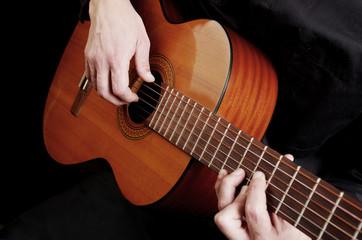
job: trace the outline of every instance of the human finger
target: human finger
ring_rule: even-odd
[[[215,191],[218,198],[221,183],[224,177],[228,175],[227,171],[225,169],[221,169],[219,172],[217,179],[215,183]]]
[[[96,69],[94,65],[89,63],[88,61],[86,64],[87,68],[86,69],[86,75],[87,79],[91,82],[93,87],[96,89],[97,89],[97,73]]]
[[[248,228],[247,230],[247,225],[243,224],[244,212],[245,203],[247,196],[247,186],[243,186],[241,190],[236,199],[222,210],[215,215],[214,219],[215,223],[222,233],[229,239],[240,239],[245,240],[249,239]]]
[[[290,154],[285,154],[284,156],[289,159],[289,160],[294,161],[294,156]]]
[[[245,172],[244,170],[239,168],[234,171],[230,174],[224,177],[221,181],[219,186],[218,197],[218,209],[221,210],[231,203],[232,203],[235,198],[235,196],[236,188],[240,185],[243,180],[245,176]]]
[[[123,64],[118,67],[111,67],[111,83],[112,93],[122,101],[127,103],[134,102],[138,101],[138,97],[136,93],[132,92],[129,86],[129,77],[128,73],[129,67],[129,62]]]
[[[110,77],[109,66],[105,66],[103,67],[99,67],[99,69],[97,73],[97,82],[96,80],[97,91],[98,95],[115,105],[119,106],[127,103],[121,100],[113,94],[111,87],[110,81],[111,81]]]
[[[149,58],[150,44],[147,34],[143,39],[137,46],[135,54],[135,58],[136,70],[140,78],[147,82],[151,82],[155,80],[155,79],[151,72],[150,67]]]
[[[248,225],[250,235],[251,235],[252,239],[257,239],[260,237],[269,235],[275,231],[272,224],[270,218],[267,208],[266,196],[265,192],[266,186],[265,176],[262,172],[256,171],[254,174],[250,182],[248,192],[248,196],[246,200],[245,209],[245,214]]]

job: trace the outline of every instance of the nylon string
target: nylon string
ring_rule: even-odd
[[[243,136],[238,134],[234,131],[221,123],[220,125],[221,125],[228,129],[235,134],[240,137],[247,141],[249,143],[261,150],[263,150],[257,145],[251,142]],[[295,171],[296,169],[284,161],[280,161],[283,163],[291,169]],[[326,188],[322,185],[318,185],[320,186],[327,190],[334,195],[338,197],[337,193],[332,192],[327,188]],[[201,111],[200,110],[192,106],[187,102],[183,101],[185,103],[191,107],[193,109],[200,112]],[[328,201],[332,204],[334,204],[334,202],[333,202],[327,198],[324,197],[326,196],[321,195],[317,192],[319,195]],[[211,119],[216,122],[216,119],[213,118],[208,116],[205,112],[201,112],[203,114],[208,118],[212,118]],[[276,160],[280,160],[277,157],[270,153],[266,152],[268,154]],[[299,172],[309,179],[314,183],[316,183],[316,181],[315,181],[301,172]],[[265,161],[265,162],[273,167],[275,167],[276,166],[272,164],[267,161],[263,158],[261,159]],[[311,190],[311,188],[303,183],[296,179],[298,182],[305,186],[310,190]],[[147,87],[159,95],[162,96],[161,94],[155,91],[151,88],[149,86],[145,85]],[[359,207],[355,206],[354,204],[349,202],[348,200],[344,199],[344,200],[360,210]],[[168,91],[166,89],[159,85],[155,83],[153,83],[162,89],[166,91]],[[287,172],[286,174],[283,170],[279,170],[281,171],[287,176],[291,177]],[[251,151],[250,152],[255,156],[259,157],[255,152]],[[342,209],[346,212],[352,215],[354,215],[344,209]],[[155,102],[159,103],[160,102],[156,100],[151,97]],[[231,147],[224,144],[222,144],[228,148]],[[245,149],[245,147],[237,143],[240,146]],[[217,131],[222,135],[224,134],[217,130]],[[265,172],[269,173],[269,172],[262,168]],[[210,128],[214,128],[212,126],[208,125]],[[226,137],[230,139],[232,141],[234,141],[227,136]],[[239,155],[238,151],[235,153]],[[170,111],[172,110],[168,108],[169,112]],[[170,95],[175,95],[171,93]],[[237,164],[238,162],[234,160]],[[185,106],[184,110],[187,107]],[[253,164],[252,160],[251,163]],[[327,210],[328,212],[328,209],[324,209]]]
[[[235,132],[231,129],[221,123],[219,124],[223,126],[227,129],[233,132],[237,135],[261,150],[262,150],[260,147],[254,144],[244,137]],[[296,169],[285,162],[276,157],[272,154],[268,153],[270,156],[282,162],[291,169],[294,170],[298,170]],[[153,83],[176,98],[180,98],[172,92],[168,92],[165,88],[155,83]],[[183,102],[187,104],[183,110],[187,109],[187,105],[197,111],[200,111],[181,99]],[[308,209],[313,212],[321,218],[321,219],[326,220],[325,218],[314,212],[314,211],[307,207],[307,209]],[[157,92],[153,89],[146,85],[143,86],[145,86],[153,91],[159,95],[161,96],[163,95]],[[298,201],[291,196],[287,194],[287,196],[288,196],[303,206],[304,204]],[[265,162],[270,165],[274,167],[276,166],[267,161],[263,158],[260,158]],[[287,186],[290,184],[286,183],[282,180],[277,177],[273,177],[276,178],[281,182]],[[298,212],[294,209],[284,203],[281,204],[283,204],[298,214]],[[229,157],[230,159],[236,163],[240,163],[239,162],[230,156]],[[168,112],[172,112],[172,108],[173,104],[172,103],[169,109],[168,107]],[[214,121],[216,121],[215,119],[204,113],[203,114],[207,116],[206,117],[210,118]],[[216,155],[215,157],[219,162],[224,163],[224,161],[219,159]],[[279,169],[279,170],[283,172],[286,176],[291,177],[289,174],[284,172],[283,170]],[[254,152],[249,150],[250,153],[254,154],[254,156],[260,157]],[[306,186],[302,181],[301,183],[298,179],[294,179],[297,181],[301,184],[305,186]],[[283,193],[283,191],[271,183],[274,187]],[[259,168],[270,174],[271,173],[259,166]],[[144,100],[145,99],[139,98],[147,104],[150,105],[149,103]],[[252,165],[254,165],[253,161],[250,160],[246,158]],[[235,144],[238,144],[241,148],[246,149],[246,148],[238,143]],[[226,135],[225,137],[229,138],[233,143],[234,139],[230,139],[230,137]],[[160,102],[156,100],[149,96],[147,96],[153,99],[156,103]],[[254,171],[250,169],[245,166],[243,166],[247,169],[252,172]],[[335,204],[329,200],[325,198],[325,196],[321,196],[333,204]],[[230,148],[230,146],[225,145],[222,141],[222,144],[228,148]],[[343,232],[345,232],[343,230],[336,226],[334,226]],[[150,113],[143,109],[140,110],[142,110],[148,114],[150,114]],[[239,153],[234,151],[234,149],[232,149],[237,155],[241,155]],[[219,133],[224,136],[224,134],[220,132],[220,131],[216,129]],[[213,164],[212,164],[216,169],[221,170]],[[355,227],[346,222],[350,226],[355,229]],[[200,134],[201,139],[206,142],[206,140],[201,137],[201,135]],[[331,212],[327,209],[325,209],[322,205],[321,207],[324,208],[326,211]],[[228,165],[226,164],[230,169],[234,169]],[[215,147],[216,150],[216,148],[214,145],[210,144],[208,145]],[[299,191],[295,189],[291,186],[293,189],[300,193]],[[305,194],[301,193],[304,196],[308,198]],[[206,152],[210,155],[213,155],[209,152]],[[335,216],[339,217],[342,220],[344,220],[337,215]],[[142,108],[138,105],[135,105],[140,108]],[[187,128],[187,124],[186,123],[185,128]],[[214,128],[213,127],[209,125],[210,128]],[[311,190],[308,185],[307,188]],[[173,114],[177,115],[177,112]],[[166,117],[167,119],[168,117],[168,113]],[[176,130],[178,125],[176,124]],[[162,124],[160,128],[161,129],[163,124]],[[203,121],[199,119],[202,123]],[[173,122],[175,121],[169,121],[171,122],[169,123]],[[227,154],[223,152],[226,156]],[[315,181],[311,179],[314,183]],[[166,100],[166,105],[167,105],[167,101]],[[163,107],[167,108],[167,106]],[[251,179],[245,178],[249,180]],[[310,221],[310,220],[306,218],[306,219]],[[143,94],[147,95],[146,93]],[[154,108],[153,106],[150,107]],[[204,133],[208,134],[207,132]],[[272,197],[276,198],[275,196]],[[318,203],[315,204],[319,205]],[[334,225],[333,223],[330,224]],[[345,234],[349,235],[348,233]],[[246,152],[243,153],[246,154]],[[318,192],[317,193],[320,195]]]

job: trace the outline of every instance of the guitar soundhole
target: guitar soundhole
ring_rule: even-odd
[[[141,87],[137,94],[139,97],[139,101],[135,103],[131,103],[128,108],[130,118],[132,122],[140,124],[151,115],[155,108],[159,100],[161,91],[160,87],[162,80],[161,74],[156,71],[152,71],[152,73],[155,78],[155,82],[151,83],[144,82]]]

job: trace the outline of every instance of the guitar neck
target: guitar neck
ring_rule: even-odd
[[[204,107],[174,89],[162,84],[160,98],[152,114],[144,121],[148,126],[179,148],[216,172],[225,169],[229,172],[242,167],[246,173],[247,185],[256,171],[261,171],[265,173],[267,181],[267,196],[269,209],[314,239],[361,239],[361,203],[287,159],[282,155],[245,133]]]

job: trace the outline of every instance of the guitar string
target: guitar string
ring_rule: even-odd
[[[309,208],[306,209],[308,209],[316,215],[320,217],[323,220],[327,220],[321,216],[313,210]],[[303,206],[303,203],[302,203],[298,201],[288,194],[287,194],[289,197],[293,199],[298,203]],[[284,203],[288,208],[292,210],[298,214],[298,212],[297,211],[286,204]],[[271,183],[276,189],[283,193],[283,191]],[[216,155],[217,160],[222,163],[224,161],[220,160]],[[283,181],[276,177],[278,179],[282,182],[288,186],[290,184],[287,184]],[[253,172],[253,170],[249,169],[246,165],[245,167],[251,172]],[[309,222],[313,223],[311,220],[305,217]],[[218,167],[213,164],[213,166],[219,170],[220,170]],[[262,167],[258,167],[264,170],[265,172],[269,172],[268,171],[262,168]],[[231,157],[232,160],[237,163],[237,161]],[[144,112],[147,112],[148,115],[150,113],[143,109]],[[160,135],[162,131],[161,127],[160,126]],[[233,169],[233,167],[229,166],[227,166],[231,169]],[[145,100],[141,99],[142,100],[148,104]],[[213,155],[208,152],[206,152],[210,155]],[[136,105],[137,107],[141,108],[140,106]],[[253,164],[249,159],[246,160],[248,160]],[[337,228],[339,228],[340,227],[334,226]],[[330,223],[333,225],[334,225],[334,223]],[[168,117],[166,116],[165,116],[166,118]],[[205,141],[205,139],[202,140]],[[202,158],[199,159],[202,160]],[[300,192],[297,190],[296,190],[296,191]],[[225,152],[224,154],[226,155]],[[303,195],[302,192],[301,194]],[[167,108],[166,106],[165,108]],[[169,110],[171,110],[170,108]],[[214,145],[213,147],[215,147]],[[338,229],[340,230],[342,229]],[[343,230],[342,231],[343,233]]]
[[[360,221],[362,221],[356,216],[349,211],[345,209],[340,206],[337,207],[347,213],[348,213],[353,217]],[[334,205],[335,203],[330,200],[324,196],[317,192],[317,194]],[[288,164],[284,161],[281,160],[282,164],[283,163],[291,169],[296,171],[296,169]],[[228,129],[236,134],[236,132],[221,123],[220,125],[224,126],[227,130]],[[187,105],[188,105],[192,108],[196,109],[197,111],[201,111],[196,108],[195,108],[188,103],[184,101],[183,102]],[[155,91],[151,88],[149,86],[145,85],[145,86],[153,91],[157,94],[161,96],[161,94]],[[266,152],[267,154],[275,159],[278,159],[273,154]],[[236,135],[246,140],[250,144],[249,140],[244,137],[238,134]],[[315,181],[311,179],[302,172],[299,172],[303,175],[311,180],[315,183],[317,183]],[[342,200],[344,200],[349,203],[353,206],[357,208],[360,208],[352,204],[347,200],[343,198]],[[262,158],[266,163],[274,167],[276,167],[275,166],[267,161],[266,162],[264,158]],[[157,86],[166,91],[166,89],[159,85],[155,83],[153,83]],[[328,189],[327,189],[322,185],[317,184],[330,192],[332,192]],[[297,179],[296,179],[299,183],[305,186],[307,186],[302,182],[301,182]],[[253,145],[261,150],[263,150],[257,145],[253,144]],[[204,113],[203,114],[208,118],[210,118],[210,116],[209,116]],[[259,157],[257,154],[251,151],[255,156]],[[321,206],[323,208],[327,211],[329,212],[330,210],[324,208],[324,206]],[[174,95],[174,97],[179,98],[172,93],[170,93],[170,95]],[[337,215],[335,216],[337,216],[342,220],[345,222],[342,218]],[[230,136],[225,136],[228,138],[232,141],[234,141],[228,137]],[[307,187],[310,191],[311,189],[308,185]],[[290,177],[292,177],[287,173],[285,174]],[[212,118],[211,118],[214,122],[216,120]],[[154,101],[158,102],[157,100],[153,99]],[[241,147],[245,148],[242,144]],[[237,151],[236,154],[240,154]],[[317,202],[317,205],[320,205]],[[236,143],[239,145],[240,147],[240,144]],[[350,225],[349,222],[348,225]],[[220,133],[218,130],[217,131]],[[283,170],[282,171],[285,173]]]
[[[343,222],[347,222],[346,221],[342,219],[342,218],[335,214],[338,218],[340,218]],[[328,213],[330,210],[326,209],[322,206],[320,207],[324,208]],[[346,211],[344,208],[342,208],[345,212],[349,212],[350,211]],[[350,213],[350,214],[357,219],[358,217],[353,216],[354,215]],[[330,204],[335,204],[334,202],[328,201],[332,203]],[[347,223],[347,224],[351,226],[351,224]],[[341,206],[337,206],[340,208],[341,208]],[[302,184],[305,186],[303,182]],[[318,195],[321,195],[318,193],[317,191]],[[319,206],[321,205],[317,203]],[[271,154],[269,153],[268,153],[269,155]],[[297,181],[299,181],[298,178]],[[323,196],[322,196],[323,198],[325,197]],[[351,227],[354,228],[354,226]],[[268,161],[267,163],[269,164]],[[313,199],[312,201],[314,202]],[[157,94],[159,94],[158,92]],[[265,160],[264,158],[263,160]],[[329,200],[328,198],[327,200]],[[255,153],[254,154],[255,156]]]
[[[286,218],[290,219],[291,222],[296,221],[290,217],[286,212],[285,214],[283,209],[282,208],[279,212],[279,214],[283,215]],[[301,223],[301,224],[297,225],[301,227],[306,231],[315,237],[317,237],[317,235],[311,231]],[[279,199],[269,191],[265,193],[277,200]],[[285,203],[283,203],[284,205],[290,209],[295,212],[295,210],[287,204]],[[198,158],[200,155],[195,151],[194,156],[192,157]],[[244,169],[246,169],[250,171],[252,171],[251,169],[246,166],[242,165]],[[268,202],[269,207],[276,209],[276,207],[269,203]],[[212,167],[214,167],[218,170],[220,170],[218,167],[213,164]],[[310,220],[306,218],[313,226],[315,224]],[[226,164],[226,166],[230,168],[231,170],[234,168]],[[278,188],[273,185],[273,183],[270,184],[270,185],[275,187],[277,190]],[[216,159],[218,161],[222,161],[218,159],[218,157],[217,156]],[[246,175],[245,178],[247,180],[249,179]],[[142,108],[140,106],[136,106],[140,109]],[[187,146],[186,149],[190,150],[189,146],[188,148]],[[206,150],[209,155],[211,155],[207,150]],[[318,229],[318,226],[317,227]]]
[[[164,123],[162,123],[160,128],[156,123],[154,128],[157,130],[157,127],[159,127],[159,133],[163,135],[164,137],[169,139],[170,140],[172,139],[167,137],[167,133],[168,127],[164,133],[162,133],[163,129],[162,128]],[[324,220],[326,220],[326,219],[322,217],[317,213],[309,208],[306,209],[308,209],[315,214],[320,217]],[[157,118],[164,118],[162,119],[167,118],[167,117],[169,113],[168,112],[166,116],[162,116],[162,115]],[[170,111],[173,106],[172,105],[167,109]],[[210,144],[216,149],[218,149],[214,146],[216,145]],[[202,160],[202,156],[203,154],[202,152],[200,159]],[[212,154],[208,152],[209,155],[212,156]],[[224,161],[219,160],[219,162],[221,162],[222,163]],[[247,169],[250,170],[252,172],[254,172],[254,170]],[[207,142],[205,141],[207,140],[203,139],[204,142]],[[335,226],[333,222],[332,223],[332,227],[333,225]],[[164,110],[163,109],[161,113],[163,113]],[[170,121],[170,124],[172,124],[172,121]],[[299,202],[302,206],[303,206],[303,204]],[[215,153],[213,157],[214,159],[215,155]],[[329,210],[325,210],[328,212],[329,212]],[[336,228],[340,228],[339,227],[336,226]],[[171,120],[174,118],[173,116]],[[233,158],[234,162],[236,162]],[[229,166],[231,169],[233,168]],[[269,171],[263,170],[267,172]],[[188,140],[186,141],[189,141],[189,137]],[[226,156],[225,152],[224,155]],[[259,168],[263,169],[262,167]],[[279,190],[281,189],[276,188]],[[175,110],[178,111],[178,110],[179,109]],[[183,144],[184,146],[186,145],[184,144]],[[166,105],[168,104],[167,102]],[[168,120],[164,121],[165,122]],[[191,132],[193,131],[192,129]],[[201,138],[202,140],[202,135]],[[284,183],[283,180],[282,182]],[[295,200],[294,197],[293,199]],[[167,123],[166,125],[168,125]],[[184,128],[183,126],[182,128]],[[208,160],[207,162],[209,162]],[[340,230],[342,229],[338,229]],[[167,110],[166,111],[167,113]],[[187,127],[186,128],[187,130]],[[343,233],[343,230],[342,231]]]
[[[322,230],[322,226],[319,226],[316,224],[311,220],[305,216],[301,216],[313,225],[314,225],[320,230]],[[284,202],[282,202],[282,204],[294,212],[298,215],[298,211]],[[287,217],[293,222],[294,220],[289,216],[281,209],[280,208],[279,213],[281,213]],[[331,224],[341,231],[343,233],[350,236],[351,238],[351,235],[340,228],[334,225],[333,221]],[[300,226],[307,231],[317,237],[313,232],[311,232],[304,226],[301,223],[297,225]],[[283,193],[283,191],[271,182],[270,185],[274,187],[277,191],[278,190]],[[280,200],[275,196],[271,192],[267,191],[266,193],[270,195],[272,197],[277,200]],[[301,203],[296,199],[292,196],[288,194],[285,195],[287,195],[292,199],[296,200],[295,201],[303,206],[303,204]],[[311,212],[313,212],[323,220],[326,220],[317,213],[312,210],[308,208]],[[253,171],[245,165],[241,164],[243,168],[248,170],[251,172]],[[325,231],[325,233],[331,236],[335,239],[339,240],[332,235],[332,234],[327,231]],[[138,105],[136,105],[138,108],[149,114],[147,111]],[[213,164],[211,165],[218,170],[222,170],[220,168]],[[236,170],[234,168],[230,166],[226,163],[227,167],[228,167],[232,170]],[[200,155],[195,152],[196,157],[199,156],[200,160],[202,160],[202,158],[200,158]],[[276,209],[276,207],[268,203],[269,206],[275,209]],[[216,158],[217,161],[222,162],[217,156]],[[245,179],[247,180],[251,180],[246,176]],[[213,155],[209,152],[206,152],[210,155]],[[248,158],[244,158],[246,159],[250,161]],[[231,159],[234,160],[236,163],[235,159]],[[144,99],[139,98],[142,100]],[[191,148],[186,147],[189,149]],[[263,169],[262,166],[261,169]]]
[[[263,151],[260,147],[247,139],[244,136],[240,135],[233,130],[221,123],[222,126],[234,133],[245,140],[252,145],[259,149]],[[318,184],[318,185],[326,190],[331,193],[338,198],[339,194],[336,193],[327,188],[323,185]],[[286,162],[282,160],[280,162],[294,171],[298,170]],[[343,200],[351,205],[361,211],[361,208],[352,203],[347,199],[346,200],[343,196],[342,200]],[[175,96],[174,92],[169,94],[172,95],[191,107],[191,108],[195,108],[193,106],[176,96]],[[302,172],[300,172],[302,175],[310,180],[316,185],[316,181],[312,179],[307,175],[306,175]],[[279,158],[274,155],[270,153],[266,152],[267,154],[279,162]],[[348,211],[343,208],[343,210],[353,216],[360,221],[361,221],[361,219],[353,214],[349,211]],[[153,82],[153,85],[154,84],[160,88],[165,91],[168,91],[163,86],[156,84],[158,83]],[[217,121],[211,117],[214,115],[210,116],[209,116],[203,112],[201,113],[208,118],[210,118],[214,121]],[[146,85],[145,86],[153,91],[157,94],[161,96],[163,95],[157,92],[153,89]],[[324,198],[332,204],[334,204],[335,203],[329,200],[329,199],[322,195],[323,199]],[[196,108],[195,107],[196,111],[200,111],[200,110]],[[259,156],[257,155],[253,151],[254,155]],[[157,100],[153,99],[154,101],[158,102]],[[311,190],[311,187],[307,189]],[[226,137],[230,139],[227,135]],[[340,206],[337,208],[341,208]],[[304,183],[300,183],[303,184],[304,186]],[[318,192],[317,193],[321,196]],[[266,162],[269,164],[267,161]]]
[[[233,130],[229,128],[221,123],[220,125],[221,125],[245,140],[252,145],[259,149],[263,151],[263,149],[251,142],[247,139],[244,136],[240,135]],[[285,161],[281,161],[281,162],[294,171],[297,170],[297,169],[290,165],[286,162]],[[337,197],[339,197],[339,194],[333,192],[332,193],[330,189],[326,188],[323,185],[319,185]],[[314,183],[316,183],[316,181],[308,176],[301,172],[303,175]],[[153,82],[156,86],[161,88],[162,90],[167,91],[162,85],[158,85],[157,83]],[[350,202],[346,199],[346,201],[350,203],[351,205],[355,207],[361,211],[362,209]],[[269,153],[269,155],[278,161],[280,159],[279,158]],[[149,86],[145,85],[157,94],[161,96],[163,96],[163,95],[155,91],[151,88]],[[179,99],[192,108],[195,108],[186,102],[183,100]],[[203,112],[200,113],[202,114],[208,118],[210,118],[210,116],[209,116]],[[173,93],[169,93],[172,95],[177,98]],[[196,111],[201,111],[196,108],[195,107]],[[158,101],[154,99],[155,101],[159,103]],[[215,121],[215,119],[212,119],[211,117],[211,119]],[[165,84],[164,84],[164,85],[169,86]]]

